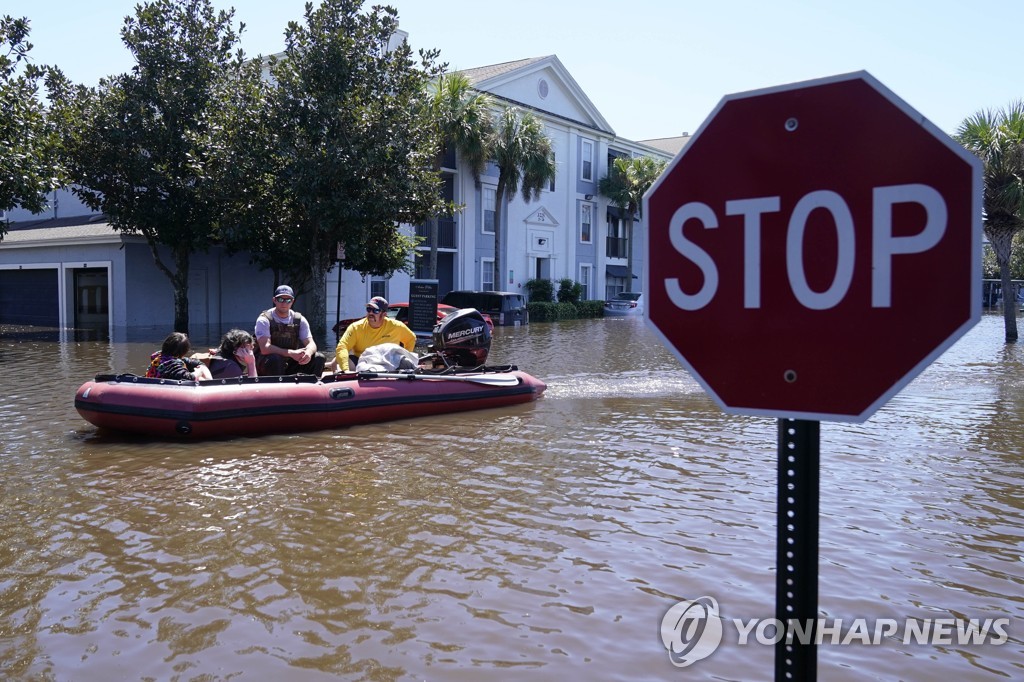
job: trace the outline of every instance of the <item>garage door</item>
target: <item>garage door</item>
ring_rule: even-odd
[[[0,324],[59,327],[59,319],[58,271],[54,268],[48,269],[0,269]]]

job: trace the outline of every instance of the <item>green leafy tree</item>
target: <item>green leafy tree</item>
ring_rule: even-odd
[[[62,169],[57,159],[58,138],[39,96],[39,84],[46,79],[49,69],[27,62],[32,45],[28,40],[30,29],[28,19],[5,16],[0,20],[0,210],[9,210],[19,206],[34,212],[42,212],[46,206],[46,193],[62,185]],[[0,240],[6,232],[0,222]]]
[[[75,192],[89,206],[106,214],[113,227],[123,233],[143,235],[150,247],[156,266],[171,282],[174,299],[174,330],[188,332],[188,285],[191,254],[208,248],[219,227],[225,209],[225,183],[211,171],[210,161],[224,135],[213,123],[225,92],[242,76],[243,52],[232,53],[239,35],[233,27],[233,11],[215,11],[210,0],[156,0],[136,6],[135,17],[127,16],[120,37],[137,62],[130,73],[103,78],[96,88],[66,86],[55,99],[66,128],[66,150]],[[160,246],[171,255],[165,263]]]
[[[1024,228],[1024,102],[1017,101],[998,111],[984,110],[976,113],[962,122],[955,137],[964,147],[978,156],[983,164],[983,184],[984,230],[994,250],[999,269],[1003,292],[1012,292],[1011,257],[1013,237]],[[1013,296],[1003,295],[1005,339],[1009,343],[1018,340],[1016,317],[1017,304]]]
[[[267,66],[272,84],[259,124],[237,140],[242,146],[231,153],[249,168],[263,168],[256,199],[266,204],[241,213],[231,233],[236,247],[248,247],[258,265],[279,271],[308,294],[304,308],[315,338],[326,338],[326,277],[341,246],[340,266],[368,275],[388,275],[408,268],[415,241],[401,232],[400,224],[418,224],[444,210],[435,160],[439,142],[427,116],[430,81],[440,74],[435,51],[421,51],[415,60],[407,43],[388,47],[399,23],[394,9],[378,5],[363,13],[360,0],[325,0],[317,9],[307,3],[304,24],[290,22],[285,33],[286,49],[279,59],[271,58]],[[268,205],[273,208],[272,222],[264,223]]]
[[[642,197],[665,168],[667,162],[649,157],[642,156],[633,158],[619,157],[615,159],[606,176],[600,179],[598,189],[600,194],[606,197],[621,210],[625,216],[627,236],[627,257],[626,271],[627,289],[632,286],[633,272],[634,226],[634,216],[642,214]]]
[[[485,168],[488,159],[487,142],[493,124],[491,112],[492,98],[485,93],[474,91],[468,79],[462,73],[442,74],[434,83],[428,115],[435,128],[436,135],[441,145],[438,150],[437,169],[441,168],[440,159],[444,156],[445,145],[453,148],[461,159],[464,167],[477,181]],[[432,279],[437,277],[438,222],[434,219],[431,224],[429,275]]]
[[[1021,237],[1020,231],[1014,238],[1011,246],[1010,268],[1011,278],[1015,280],[1024,279],[1024,241]],[[986,244],[983,250],[982,263],[983,277],[987,279],[1000,279],[999,266],[994,249],[990,244]]]
[[[542,189],[557,175],[550,140],[544,133],[543,123],[530,112],[521,112],[517,107],[507,107],[499,113],[488,141],[488,157],[493,160],[499,170],[495,194],[494,221],[494,281],[496,286],[501,281],[503,269],[502,256],[502,208],[520,189],[524,201],[528,202],[539,197]]]
[[[569,278],[563,278],[559,280],[559,285],[557,297],[560,303],[568,303],[577,304],[582,296],[583,290],[582,284]]]
[[[299,248],[286,250],[288,234],[284,234],[282,216],[288,214],[287,206],[292,199],[283,193],[271,144],[275,137],[273,112],[274,84],[267,78],[265,72],[271,60],[258,57],[241,65],[238,79],[231,82],[220,97],[221,107],[209,114],[210,123],[220,132],[219,144],[211,150],[208,163],[211,174],[220,179],[225,192],[224,213],[233,217],[220,222],[218,234],[229,253],[248,252],[252,261],[275,272],[274,288],[283,281],[283,273],[302,268],[306,257]],[[278,260],[266,263],[265,255],[281,248]],[[296,280],[288,282],[298,291],[304,289],[306,283]]]

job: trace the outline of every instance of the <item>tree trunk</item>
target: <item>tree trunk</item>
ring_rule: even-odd
[[[172,249],[175,266],[175,272],[169,269],[160,257],[157,243],[148,238],[147,239],[156,267],[170,280],[174,301],[174,330],[188,335],[189,319],[189,308],[188,289],[190,258],[191,254],[186,248]]]
[[[327,274],[330,264],[329,256],[315,249],[310,258],[310,272],[306,303],[300,312],[307,317],[312,335],[321,351],[327,342],[327,329],[326,290]],[[325,353],[328,357],[331,353]]]
[[[1012,240],[1016,231],[1015,226],[994,225],[990,222],[986,227],[986,233],[993,247],[1000,272],[1005,334],[1005,341],[1012,344],[1018,340],[1018,334],[1016,318],[1017,305],[1016,296],[1016,291],[1013,286],[1010,265]]]
[[[176,248],[174,252],[176,271],[172,280],[175,291],[175,330],[188,334],[189,330],[189,291],[190,253],[187,248]]]
[[[174,295],[174,331],[178,331],[189,335],[189,316],[188,285],[187,278],[185,282],[176,281],[173,283]],[[181,279],[176,276],[176,280]]]
[[[626,285],[623,291],[634,291],[632,284],[633,272],[632,268],[634,247],[633,239],[634,233],[634,223],[631,217],[626,219],[627,242]]]
[[[437,279],[438,251],[439,229],[439,219],[436,217],[430,221],[430,244],[429,267],[429,279]]]
[[[494,255],[494,263],[493,284],[495,292],[501,290],[500,284],[503,280],[502,272],[501,245],[501,209],[504,203],[506,190],[506,182],[499,176],[495,194],[494,227],[494,238],[495,242]]]

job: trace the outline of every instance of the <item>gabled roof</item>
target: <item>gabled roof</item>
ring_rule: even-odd
[[[502,99],[615,136],[614,130],[564,66],[555,54],[460,70],[474,88]],[[545,94],[539,94],[535,86],[542,79],[549,81],[550,98]]]
[[[108,223],[105,214],[93,214],[50,219],[13,222],[5,226],[7,233],[0,242],[0,248],[14,248],[69,243],[115,243],[125,241],[134,241],[141,238],[121,234]]]
[[[636,141],[639,143],[659,150],[673,156],[679,153],[683,147],[690,139],[689,134],[685,134],[677,137],[658,138]]]
[[[79,215],[56,218],[42,218],[31,220],[24,220],[7,223],[5,227],[10,232],[26,230],[49,228],[56,228],[72,226],[83,226],[98,223],[106,224],[106,216],[101,213],[96,213],[92,214]]]
[[[535,57],[491,65],[484,66],[458,71],[469,80],[470,84],[476,86],[479,82],[488,80],[503,75],[544,59],[547,57]]]

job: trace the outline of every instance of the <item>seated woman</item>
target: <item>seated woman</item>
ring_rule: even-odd
[[[212,379],[211,371],[199,360],[184,357],[189,351],[191,347],[189,339],[183,332],[173,332],[164,340],[161,350],[151,354],[151,363],[146,373],[146,377],[191,381]]]
[[[257,376],[254,348],[255,340],[252,335],[241,329],[232,329],[222,337],[219,348],[211,352],[208,358],[208,365],[214,379],[232,378],[244,376],[253,377]]]

